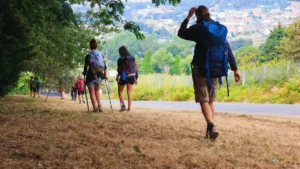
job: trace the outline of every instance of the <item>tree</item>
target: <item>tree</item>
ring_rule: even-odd
[[[142,64],[140,70],[141,70],[145,73],[143,74],[147,74],[151,73],[151,67],[150,63],[151,61],[152,51],[149,49],[145,54],[145,56],[142,61]]]
[[[177,55],[175,57],[175,62],[174,63],[170,68],[169,74],[170,73],[172,75],[179,75],[180,73],[179,65],[181,60],[181,56]]]
[[[10,92],[19,78],[20,72],[31,71],[35,74],[39,74],[43,77],[56,81],[65,73],[83,64],[83,57],[88,50],[87,41],[95,36],[102,36],[108,33],[114,32],[118,32],[122,30],[127,30],[133,33],[137,39],[143,39],[144,35],[140,33],[140,29],[138,25],[133,22],[129,22],[122,19],[125,7],[124,1],[118,0],[111,1],[109,0],[71,0],[67,1],[61,0],[33,1],[35,0],[12,0],[8,1],[0,1],[0,65],[1,69],[0,82],[0,97]],[[71,8],[71,4],[89,4],[89,8],[86,14],[76,13]],[[153,0],[152,2],[157,6],[168,2],[174,5],[180,2],[180,0]],[[147,50],[140,50],[141,54]],[[55,74],[50,72],[55,70]]]
[[[168,73],[169,71],[170,65],[174,63],[175,61],[175,60],[171,53],[167,52],[167,50],[163,48],[158,50],[152,55],[151,59],[150,64],[153,71],[153,72],[160,73]]]
[[[238,49],[235,54],[235,55],[237,62],[243,66],[250,66],[254,64],[256,66],[258,66],[259,61],[260,53],[259,49],[253,46],[248,45]]]
[[[180,73],[190,75],[191,73],[191,63],[193,56],[194,55],[190,55],[188,56],[184,59],[181,60],[179,64]]]
[[[263,44],[262,55],[261,62],[264,62],[279,58],[279,54],[280,54],[277,48],[280,44],[280,40],[284,37],[286,36],[286,34],[283,27],[282,27],[280,23],[279,23],[277,27],[274,28],[269,35],[264,45]]]
[[[284,58],[292,61],[299,62],[300,60],[300,20],[297,20],[295,21],[285,29],[287,36],[283,38],[280,42],[280,46],[277,48],[279,51],[281,59],[282,58]]]

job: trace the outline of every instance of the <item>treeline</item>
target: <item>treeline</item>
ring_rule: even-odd
[[[172,35],[172,38],[165,39],[160,37],[156,35],[150,35],[146,36],[144,40],[137,40],[132,33],[124,32],[119,34],[118,34],[111,39],[107,41],[103,47],[103,51],[108,51],[108,59],[110,60],[109,65],[109,69],[116,70],[116,62],[119,57],[118,48],[121,46],[127,46],[132,55],[136,57],[140,72],[144,74],[155,73],[159,73],[178,74],[190,74],[191,70],[190,66],[192,59],[194,51],[194,42],[192,42],[180,39],[177,35]],[[239,39],[239,40],[231,42],[230,43],[232,50],[235,50],[243,46],[248,45],[252,45],[252,41],[250,40]]]
[[[286,27],[284,27],[279,23],[277,27],[274,28],[269,35],[265,43],[257,47],[251,45],[247,45],[237,50],[235,54],[238,64],[244,67],[256,67],[261,64],[265,64],[271,62],[277,61],[283,59],[294,62],[300,62],[300,20],[296,20],[291,24]]]
[[[16,87],[22,73],[31,72],[33,76],[37,76],[45,82],[58,83],[63,83],[72,77],[72,71],[83,64],[84,58],[88,51],[88,43],[91,38],[113,32],[117,32],[121,30],[128,30],[134,33],[136,39],[143,39],[144,35],[140,33],[140,29],[137,24],[123,20],[122,18],[125,8],[123,1],[73,0],[66,1],[62,0],[49,0],[45,1],[25,0],[10,0],[8,1],[0,1],[0,66],[1,70],[0,79],[0,97],[6,95]],[[89,5],[89,10],[85,13],[75,13],[70,6],[74,4]],[[154,0],[153,2],[159,5],[162,1]],[[175,3],[179,0],[167,0]]]

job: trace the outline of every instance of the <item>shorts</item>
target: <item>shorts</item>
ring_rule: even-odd
[[[136,79],[135,77],[131,77],[127,78],[127,81],[121,80],[120,80],[118,84],[121,85],[129,84],[133,85],[135,83]]]
[[[204,77],[199,74],[199,70],[197,67],[193,67],[192,70],[192,74],[194,89],[195,99],[196,103],[203,102],[214,102],[216,98],[216,93],[218,86],[218,78],[212,78],[212,83],[215,90],[215,93],[213,93],[212,89],[209,85],[208,83],[208,79]]]
[[[96,85],[98,86],[102,85],[98,83],[96,79],[94,79],[92,80],[87,82],[86,84],[88,87],[92,87]],[[102,78],[100,77],[98,77],[99,81],[102,82]]]
[[[78,95],[84,95],[84,91],[78,91]]]
[[[32,91],[35,92],[37,91],[37,88],[32,87]]]

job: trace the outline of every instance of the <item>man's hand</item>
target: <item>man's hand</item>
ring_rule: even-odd
[[[240,80],[240,74],[238,70],[235,70],[234,73],[235,81],[237,84]]]
[[[196,7],[192,7],[189,11],[187,18],[189,21],[190,19],[194,14],[197,8]]]

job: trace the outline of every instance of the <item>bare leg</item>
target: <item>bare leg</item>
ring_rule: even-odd
[[[95,91],[94,86],[90,86],[92,87],[88,87],[90,95],[90,97],[94,111],[97,110],[96,104]],[[79,96],[78,97],[80,100]]]
[[[213,122],[214,122],[214,107],[213,102],[202,102],[200,103],[202,111],[207,123],[206,138],[215,139],[217,138],[219,134],[216,129]]]
[[[127,85],[127,89],[128,101],[128,110],[130,110],[132,102],[132,91],[133,85],[132,85],[128,83]]]
[[[213,118],[212,113],[210,106],[208,102],[202,102],[200,103],[202,111],[202,112],[205,118],[207,123],[213,122]]]
[[[101,108],[101,98],[100,87],[97,85],[95,85],[95,92],[94,90],[96,98],[98,104],[98,108]]]
[[[212,120],[214,123],[214,117],[215,111],[213,102],[209,102],[210,109],[212,114]]]
[[[118,85],[118,90],[121,103],[121,106],[124,106],[125,105],[124,100],[123,91],[125,87],[125,85]]]

